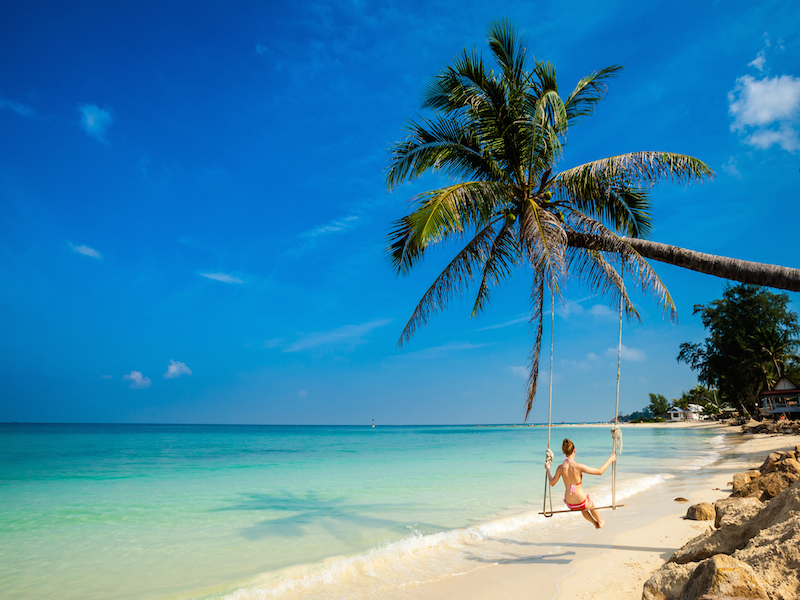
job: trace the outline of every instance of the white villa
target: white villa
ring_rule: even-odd
[[[676,407],[671,408],[668,412],[668,420],[672,422],[677,421],[697,421],[701,419],[702,407],[695,404],[689,404],[687,409]]]

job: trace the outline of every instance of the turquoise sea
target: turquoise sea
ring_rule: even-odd
[[[4,598],[82,600],[186,598],[326,598],[332,590],[378,592],[396,585],[470,570],[471,562],[492,554],[492,540],[516,531],[572,526],[570,520],[541,518],[547,427],[511,426],[388,426],[368,427],[0,424],[0,585]],[[724,437],[696,429],[626,428],[618,474],[617,501],[716,460]],[[563,436],[576,441],[578,461],[599,467],[612,449],[608,427],[561,427],[553,429],[553,447],[557,456]],[[596,502],[609,502],[610,472],[585,483]],[[557,505],[564,490],[554,490]]]

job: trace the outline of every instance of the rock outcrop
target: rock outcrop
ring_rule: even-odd
[[[686,518],[692,520],[715,520],[716,515],[716,511],[714,506],[708,503],[700,503],[689,507],[687,511]]]
[[[754,421],[744,424],[742,427],[742,433],[759,434],[795,434],[800,433],[800,422],[793,420],[779,420],[775,421],[763,421],[759,423]]]
[[[741,598],[770,600],[759,578],[751,566],[735,558],[726,555],[720,554],[701,562],[694,570],[682,590],[680,600],[695,600],[703,594]]]
[[[736,492],[726,499],[718,500],[711,509],[714,513],[715,529],[696,537],[675,553],[670,560],[645,583],[642,600],[696,600],[706,594],[710,596],[782,600],[797,600],[800,596],[800,475],[793,477],[800,464],[797,448],[794,452],[772,453],[757,471],[749,471],[734,479]],[[757,497],[748,497],[754,491],[761,493],[767,501],[762,503]],[[742,492],[755,484],[759,486],[747,494]]]
[[[674,563],[667,563],[644,584],[642,600],[679,600],[682,591],[696,567],[696,565],[692,564],[683,565]]]
[[[797,450],[788,452],[774,453],[769,455],[759,469],[737,474],[733,477],[733,497],[755,497],[761,500],[768,500],[777,496],[800,478],[800,463]]]
[[[744,498],[735,497],[719,500],[714,503],[715,511],[715,521],[714,526],[718,529],[723,526],[740,525],[745,521],[751,519],[762,508],[763,504],[759,499],[746,497]]]

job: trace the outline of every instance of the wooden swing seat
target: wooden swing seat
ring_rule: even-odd
[[[566,509],[562,510],[558,510],[541,512],[537,513],[548,517],[554,514],[563,513],[579,513],[583,510],[577,510]],[[596,510],[614,508],[614,509],[626,506],[623,504],[616,504],[618,505],[613,505],[598,507],[594,507],[590,509],[583,509],[586,510]]]

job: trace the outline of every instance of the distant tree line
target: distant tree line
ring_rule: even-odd
[[[719,404],[715,391],[708,389],[701,385],[697,385],[687,392],[683,392],[679,398],[668,400],[664,395],[651,393],[649,395],[650,401],[648,405],[639,411],[634,412],[628,415],[620,415],[620,420],[630,422],[655,422],[665,420],[669,410],[674,407],[685,409],[691,404],[699,406],[705,414],[712,415],[719,414],[723,407]]]
[[[688,364],[698,375],[699,384],[676,399],[669,400],[661,394],[649,393],[650,402],[647,407],[619,418],[626,420],[662,420],[672,407],[687,408],[690,403],[700,406],[706,414],[719,414],[725,407],[736,408],[746,415],[758,415],[757,407],[760,393],[772,388],[781,376],[785,376],[796,382],[800,382],[800,357],[796,354],[800,341],[800,326],[797,314],[788,309],[789,297],[784,293],[772,293],[758,286],[748,284],[728,285],[724,288],[723,297],[706,305],[699,304],[694,306],[693,314],[699,314],[708,333],[707,338],[701,343],[682,343],[677,360]]]
[[[760,393],[771,389],[780,377],[786,376],[797,382],[800,374],[800,358],[796,354],[800,329],[797,314],[788,309],[789,297],[784,293],[772,293],[758,286],[743,284],[725,287],[722,298],[706,305],[696,304],[692,314],[699,314],[709,336],[701,343],[681,343],[677,361],[686,363],[697,373],[700,383],[718,389],[720,398],[748,414],[756,411]]]

